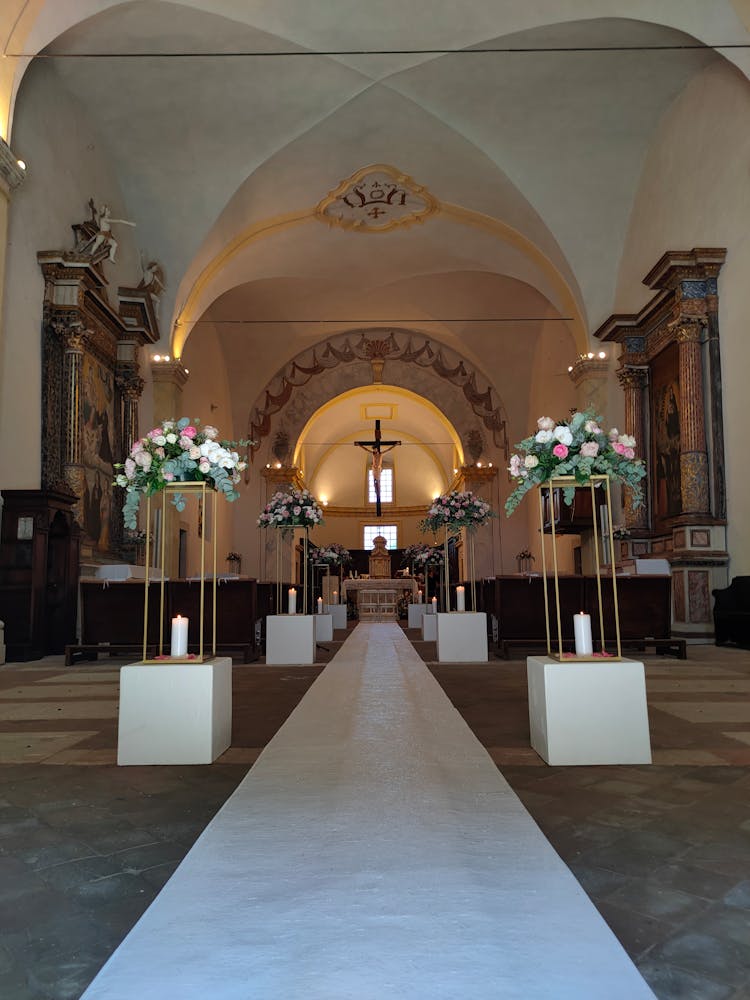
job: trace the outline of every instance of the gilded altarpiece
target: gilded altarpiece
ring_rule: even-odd
[[[638,315],[615,314],[594,333],[599,339],[621,344],[619,379],[625,396],[625,431],[637,437],[639,456],[646,460],[649,473],[647,503],[634,510],[626,488],[623,498],[630,556],[659,556],[669,560],[672,575],[673,635],[708,636],[712,633],[711,589],[726,586],[726,514],[718,289],[718,277],[727,252],[719,247],[667,252],[643,280],[656,293]]]
[[[102,261],[76,250],[40,252],[37,256],[45,279],[45,290],[42,337],[42,490],[57,490],[74,497],[74,515],[81,532],[81,562],[100,562],[125,557],[127,545],[122,533],[122,491],[113,485],[115,463],[126,453],[137,434],[137,404],[143,385],[138,369],[137,348],[159,338],[152,303],[147,289],[118,289],[121,296],[126,293],[128,306],[121,312],[110,305]]]

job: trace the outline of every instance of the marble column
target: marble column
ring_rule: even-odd
[[[680,466],[682,513],[708,513],[710,508],[709,499],[709,482],[705,427],[702,352],[701,344],[703,324],[697,320],[683,323],[678,329],[676,338],[679,350],[680,424]]]
[[[624,393],[625,401],[625,432],[636,439],[636,457],[646,459],[644,452],[646,438],[644,392],[648,382],[648,370],[644,367],[634,367],[626,365],[617,372],[617,376]],[[631,488],[623,487],[623,505],[625,524],[631,530],[645,530],[648,526],[648,511],[646,494],[640,507],[634,510]]]

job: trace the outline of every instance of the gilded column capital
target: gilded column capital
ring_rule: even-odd
[[[706,320],[703,318],[694,320],[678,322],[676,327],[675,338],[678,344],[698,343],[702,340],[703,331],[706,325]]]
[[[50,321],[50,326],[67,353],[82,354],[87,342],[91,338],[92,331],[85,328],[81,320],[76,317],[56,316]]]
[[[625,390],[642,390],[648,385],[648,367],[636,367],[627,365],[617,370],[616,375],[620,385]]]
[[[142,394],[146,382],[139,375],[137,369],[129,367],[116,372],[115,377],[116,383],[124,398],[131,401],[137,401]]]

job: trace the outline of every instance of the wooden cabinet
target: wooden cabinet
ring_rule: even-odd
[[[66,644],[75,640],[80,531],[73,514],[74,496],[65,492],[41,491],[3,490],[2,530],[0,536],[0,617],[5,623],[5,637],[8,660],[25,661],[63,652]]]

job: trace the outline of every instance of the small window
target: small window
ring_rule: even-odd
[[[393,502],[393,469],[389,467],[383,467],[381,471],[380,482],[380,497],[382,503],[386,503]],[[376,499],[374,480],[372,469],[368,470],[368,502],[375,503]]]
[[[363,547],[367,550],[371,550],[373,546],[373,540],[376,536],[381,535],[386,538],[386,545],[389,550],[397,549],[397,525],[366,525],[364,528],[364,540]]]

